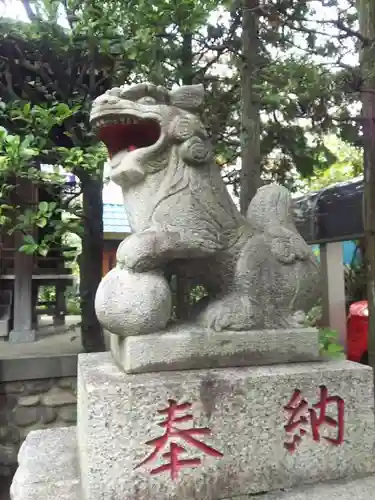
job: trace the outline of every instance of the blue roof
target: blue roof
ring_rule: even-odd
[[[103,203],[103,229],[104,233],[132,233],[123,204],[115,204]]]

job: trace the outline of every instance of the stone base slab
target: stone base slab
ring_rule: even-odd
[[[314,361],[319,360],[319,334],[317,329],[311,328],[290,329],[286,330],[234,331],[213,332],[194,326],[179,326],[165,332],[122,338],[116,335],[110,335],[111,351],[118,366],[128,373],[137,373],[231,367],[271,365],[277,364]]]
[[[372,372],[370,368],[347,361],[337,361],[261,367],[157,373],[134,375],[125,374],[115,365],[109,353],[80,354],[78,370],[78,434],[83,500],[191,500],[217,500],[345,478],[349,479],[375,472],[374,443],[375,439]],[[314,407],[324,395],[325,387],[333,400],[327,400],[326,415],[332,425],[319,424],[319,419],[324,417],[324,407]],[[169,440],[162,438],[168,428],[163,422],[168,416],[168,407],[170,416],[187,418],[171,422]],[[304,399],[307,403],[303,410],[293,411]],[[341,407],[344,419],[337,428]],[[290,450],[293,440],[297,440],[294,454]],[[296,390],[301,391],[298,398],[291,400]],[[179,404],[183,404],[179,411],[174,411]],[[341,443],[340,428],[343,432]]]
[[[10,491],[12,500],[81,500],[77,448],[76,427],[61,427],[30,432],[19,450],[18,458],[19,466],[14,477]]]
[[[78,469],[74,469],[77,461],[76,428],[55,428],[57,429],[30,432],[21,451],[27,456],[24,460],[20,454],[20,466],[14,479],[11,491],[11,500],[83,500],[78,475]],[[324,483],[283,492],[277,491],[259,495],[248,495],[227,498],[226,500],[320,500],[328,498],[342,500],[373,500],[375,488],[375,475],[350,481],[344,480],[331,483]],[[41,475],[40,471],[47,471]],[[55,443],[60,443],[56,448]]]

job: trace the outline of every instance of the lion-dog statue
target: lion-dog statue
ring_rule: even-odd
[[[251,202],[245,217],[240,214],[222,179],[219,166],[215,163],[208,133],[196,113],[204,99],[204,90],[202,85],[183,86],[170,91],[163,87],[145,84],[112,88],[94,101],[90,119],[94,130],[107,147],[110,157],[111,179],[122,188],[125,209],[133,233],[122,242],[117,251],[117,272],[126,269],[139,276],[149,273],[178,276],[178,281],[203,285],[207,293],[192,321],[214,331],[296,327],[301,321],[301,313],[306,312],[315,304],[320,292],[320,279],[319,266],[313,253],[298,232],[293,221],[292,201],[288,190],[276,184],[261,187]],[[97,314],[106,328],[111,331],[111,321],[103,319],[108,311],[108,302],[131,302],[131,289],[127,297],[103,299],[103,287],[100,301],[96,304]],[[137,303],[137,308],[150,307],[150,299]],[[143,330],[152,331],[153,324]],[[142,328],[134,329],[139,333],[144,333]]]

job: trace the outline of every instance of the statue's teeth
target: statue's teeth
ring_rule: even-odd
[[[116,120],[116,119],[111,118],[102,118],[97,120],[94,125],[96,128],[108,125],[114,125],[119,123],[124,124],[131,124],[138,123],[139,120],[130,116],[124,116]]]

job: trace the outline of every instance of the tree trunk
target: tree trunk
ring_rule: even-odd
[[[193,84],[194,75],[193,68],[193,60],[192,37],[192,33],[184,33],[183,36],[181,63],[182,81],[183,85],[189,85]]]
[[[92,178],[88,175],[81,178],[83,190],[83,221],[84,231],[82,239],[82,252],[80,258],[80,289],[82,321],[81,325],[82,343],[86,352],[100,352],[105,350],[104,338],[102,328],[96,316],[94,305],[96,291],[102,278],[103,229],[103,212],[102,193],[103,183],[101,178]]]
[[[368,341],[369,363],[375,375],[375,250],[375,74],[374,70],[375,64],[375,47],[373,43],[369,43],[362,46],[361,57],[361,67],[364,84],[362,95],[362,107],[364,150],[364,219],[367,277],[369,320],[369,330]],[[375,0],[358,0],[358,7],[361,34],[367,39],[375,40]]]
[[[245,214],[248,208],[249,203],[254,196],[261,183],[260,174],[260,109],[259,96],[254,86],[258,81],[258,67],[260,50],[258,9],[259,7],[259,0],[242,0],[242,49],[242,112],[241,135],[241,159],[240,188],[240,207],[241,213]]]
[[[189,295],[190,289],[188,281],[183,277],[174,276],[173,296],[176,318],[181,321],[186,320],[189,316],[190,310]],[[181,66],[180,70],[181,74],[181,81],[183,85],[192,85],[194,79],[193,60],[192,33],[182,33],[181,60]]]

